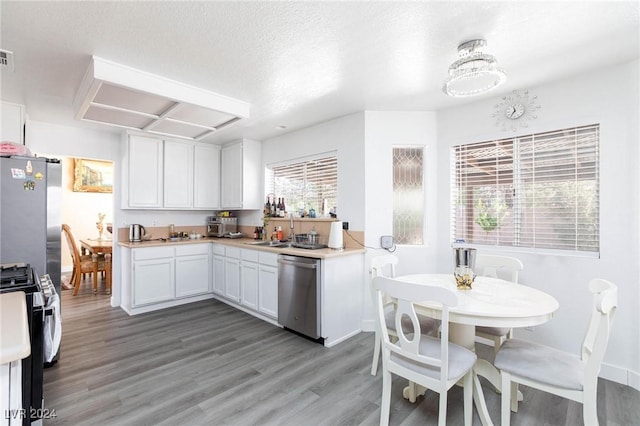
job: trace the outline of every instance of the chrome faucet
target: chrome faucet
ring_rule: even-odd
[[[293,242],[294,240],[294,225],[293,216],[293,212],[291,212],[289,213],[290,219],[290,237],[289,235],[290,242]]]

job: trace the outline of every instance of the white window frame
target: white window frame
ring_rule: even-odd
[[[265,165],[265,203],[266,197],[270,194],[275,197],[275,201],[280,197],[285,196],[285,206],[288,212],[294,212],[296,215],[299,206],[295,206],[291,199],[287,199],[287,194],[276,194],[273,170],[275,168],[308,163],[318,160],[321,160],[330,158],[335,159],[335,167],[336,171],[335,182],[335,200],[337,205],[338,191],[338,160],[337,151],[329,151],[279,162]],[[323,212],[321,208],[315,209],[317,217],[329,217],[329,210],[333,207],[338,207],[337,206],[327,206],[327,211]],[[306,199],[304,209],[308,211],[311,207]]]
[[[600,225],[600,189],[599,152],[600,124],[593,124],[546,132],[456,146],[451,147],[451,186],[450,235],[452,243],[463,246],[503,249],[516,252],[528,252],[598,258],[601,250]],[[554,215],[552,223],[544,219],[555,206],[543,206],[540,210],[532,206],[529,196],[538,192],[531,192],[531,188],[543,187],[545,183],[573,182],[579,184],[595,180],[596,187],[595,216],[593,239],[581,240],[576,239],[572,247],[561,247],[564,241],[553,242],[537,229],[559,224]],[[458,227],[470,233],[470,227],[475,227],[469,220],[477,217],[477,210],[473,215],[465,212],[474,209],[476,198],[468,198],[481,188],[499,188],[501,184],[507,186],[513,185],[513,197],[507,192],[501,192],[507,198],[512,218],[504,233],[506,237],[495,236],[496,243],[491,243],[479,237],[474,240],[466,241]],[[463,169],[469,170],[473,162],[481,170],[491,170],[490,163],[495,160],[495,182],[482,183],[482,178],[476,176],[468,178]],[[565,180],[561,179],[569,169],[563,167],[576,157],[582,161],[574,160],[574,179]],[[520,225],[524,217],[522,210],[526,200],[530,202],[528,212],[534,219],[528,218],[528,226]],[[583,133],[591,137],[585,152],[582,137]],[[568,134],[574,132],[573,146],[566,143]],[[579,230],[579,224],[593,223],[581,221],[577,215],[574,224]],[[479,161],[481,149],[486,149],[488,156]],[[511,155],[501,153],[501,148],[512,149]],[[520,235],[529,232],[527,241],[520,241]],[[547,149],[538,151],[533,149],[536,143]],[[493,217],[500,216],[499,208],[492,213]],[[561,166],[553,166],[553,161],[558,161]],[[555,144],[559,150],[549,150]],[[461,185],[459,191],[458,186],[464,180],[467,185]],[[572,148],[576,150],[572,157],[570,152]],[[495,153],[495,157],[490,156],[492,149]],[[502,198],[491,198],[497,202]],[[456,217],[461,214],[462,222]],[[472,158],[470,153],[477,153]],[[505,225],[508,219],[503,219]],[[592,241],[592,247],[587,246]]]

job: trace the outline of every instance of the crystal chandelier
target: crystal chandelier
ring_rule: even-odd
[[[497,67],[497,63],[494,56],[482,52],[482,48],[486,45],[486,41],[482,39],[466,41],[458,46],[458,51],[459,59],[449,66],[449,77],[444,81],[443,90],[445,94],[455,97],[464,97],[478,95],[486,92],[500,85],[506,81],[506,76],[503,70]]]

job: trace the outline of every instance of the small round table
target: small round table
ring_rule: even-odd
[[[458,290],[453,274],[416,274],[397,277],[397,279],[410,282],[437,285],[456,291],[458,298],[458,305],[449,310],[450,328],[449,336],[451,341],[474,351],[475,346],[475,326],[518,328],[539,325],[551,320],[559,307],[557,300],[548,294],[534,288],[495,278],[477,276],[470,290]],[[474,402],[483,425],[492,425],[478,376],[486,377],[498,391],[501,387],[500,372],[487,360],[478,358],[474,367]],[[425,303],[416,305],[416,313],[440,319],[440,306]],[[424,391],[414,393],[411,386],[404,389],[403,395],[414,403],[416,395]]]

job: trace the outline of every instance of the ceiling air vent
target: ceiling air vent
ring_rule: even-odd
[[[0,50],[0,69],[10,71],[8,72],[13,72],[14,70],[14,61],[13,56],[14,56],[13,52],[1,49]]]
[[[101,123],[159,135],[198,141],[206,138],[218,130],[243,118],[249,118],[250,105],[244,102],[135,69],[117,64],[94,56],[74,100],[77,119]]]

